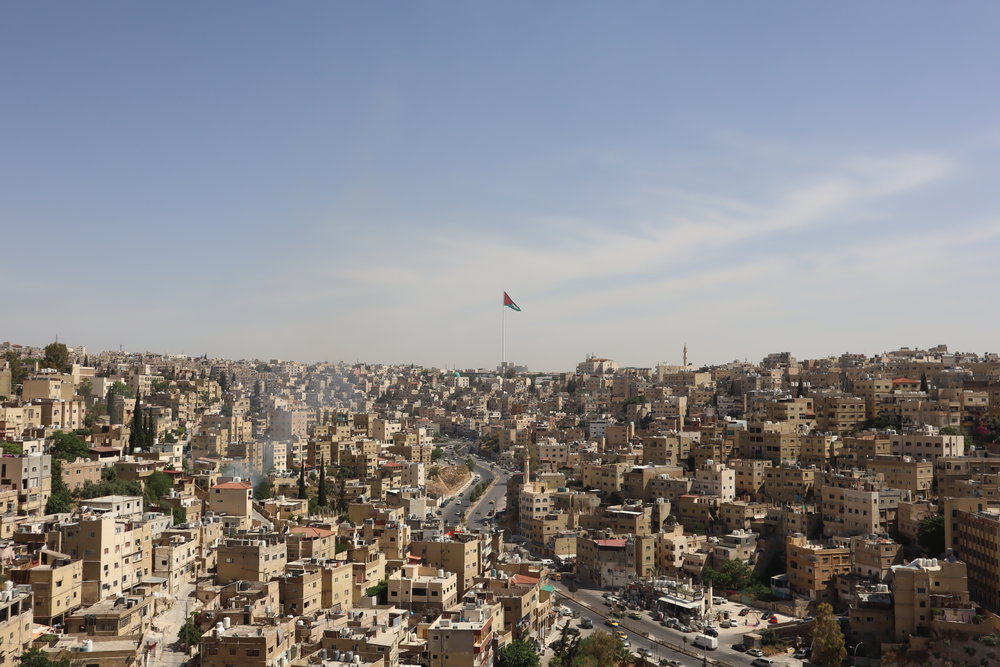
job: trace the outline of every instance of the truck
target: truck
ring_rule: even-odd
[[[698,634],[694,639],[693,646],[707,650],[714,650],[718,648],[719,644],[718,639],[704,634]]]

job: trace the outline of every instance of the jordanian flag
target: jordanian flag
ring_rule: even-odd
[[[515,311],[521,312],[520,308],[509,296],[505,291],[503,297],[503,305],[510,308]]]

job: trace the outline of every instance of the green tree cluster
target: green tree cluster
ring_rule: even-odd
[[[501,649],[499,657],[499,667],[539,667],[540,662],[539,656],[532,645],[526,641],[522,640],[516,640],[505,646]]]
[[[203,633],[201,629],[195,620],[195,616],[193,613],[190,618],[182,625],[178,633],[178,639],[179,643],[188,648],[193,647],[198,645],[202,637]]]
[[[51,368],[63,373],[69,372],[71,367],[68,348],[64,343],[52,342],[44,348],[44,357],[41,364],[45,368]]]
[[[0,448],[3,454],[18,455],[23,454],[23,448],[21,444],[6,441],[2,441],[0,444]]]
[[[271,498],[273,494],[273,487],[269,478],[264,476],[254,487],[254,498],[257,500],[265,500]]]
[[[431,461],[436,462],[443,458],[445,453],[441,447],[436,447],[432,450],[431,457]]]
[[[78,458],[84,458],[89,456],[89,445],[77,434],[58,431],[51,436],[49,452],[52,458],[51,493],[46,505],[46,513],[63,513],[71,511],[73,502],[72,496],[62,477],[62,462],[73,462]]]
[[[69,659],[61,659],[57,660],[49,657],[42,650],[32,647],[20,655],[20,667],[70,667],[71,664]]]
[[[731,560],[725,562],[718,570],[708,567],[703,568],[702,579],[705,583],[711,583],[716,590],[729,590],[748,591],[757,588],[760,584],[752,569],[740,560]]]
[[[945,550],[945,518],[940,515],[927,517],[920,521],[918,525],[917,536],[918,545],[929,555],[933,557],[939,557]]]

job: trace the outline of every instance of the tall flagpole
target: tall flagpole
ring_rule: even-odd
[[[504,299],[502,299],[501,314],[502,312],[501,323],[501,373],[505,372],[505,315],[506,307],[503,303]]]

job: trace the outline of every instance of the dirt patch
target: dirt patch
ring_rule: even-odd
[[[428,474],[426,489],[428,493],[440,496],[450,495],[456,491],[464,484],[471,479],[472,474],[466,465],[459,465],[455,466],[439,466],[440,473],[438,477],[432,478]]]

